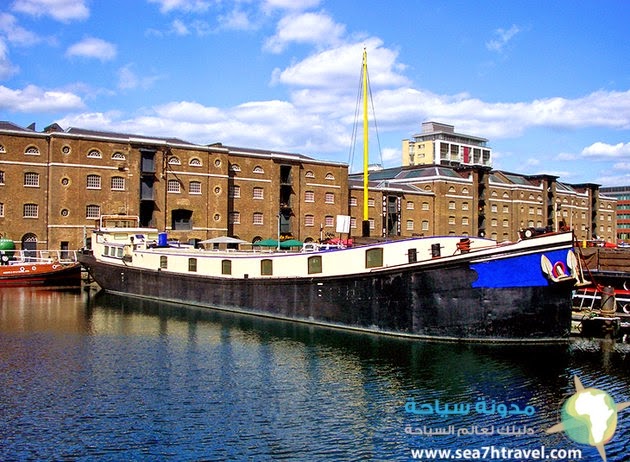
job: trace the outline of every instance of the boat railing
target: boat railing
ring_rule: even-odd
[[[58,262],[63,264],[66,263],[73,263],[78,261],[76,250],[12,250],[8,251],[3,251],[0,257],[0,265],[8,265],[30,263],[51,263]]]

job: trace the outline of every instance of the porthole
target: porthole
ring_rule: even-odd
[[[64,186],[68,186],[70,182],[69,178],[65,177],[61,179],[61,184]]]
[[[63,154],[70,154],[71,150],[70,146],[66,145],[64,145],[61,150]]]
[[[219,222],[221,218],[220,214],[216,213],[215,213],[213,217],[213,218],[215,222]]]
[[[221,188],[220,186],[216,186],[214,189],[214,193],[217,195],[219,195],[221,192]]]
[[[66,217],[69,216],[69,210],[64,208],[64,209],[60,210],[62,211],[60,212],[62,217]]]
[[[222,164],[221,160],[217,158],[218,159],[215,159],[214,163],[215,167],[220,167]]]

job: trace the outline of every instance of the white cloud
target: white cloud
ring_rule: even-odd
[[[10,77],[18,72],[18,66],[13,65],[8,55],[8,48],[2,38],[0,38],[0,79],[5,79]]]
[[[586,157],[606,159],[630,156],[630,143],[620,143],[613,145],[601,142],[596,142],[582,150],[582,155]]]
[[[501,28],[495,30],[494,35],[498,37],[485,43],[488,50],[498,52],[502,52],[504,48],[512,38],[522,30],[518,26],[512,25],[510,29],[506,30]]]
[[[286,10],[301,11],[318,6],[320,4],[320,0],[265,0],[264,2],[263,9],[268,10],[279,9]]]
[[[226,14],[218,15],[218,21],[223,29],[236,30],[253,30],[256,26],[252,22],[248,14],[237,7],[236,6],[233,10]]]
[[[198,13],[206,12],[210,7],[212,3],[211,1],[203,0],[148,0],[151,3],[159,4],[161,13],[169,13],[173,11],[178,11]]]
[[[66,56],[71,57],[76,56],[81,57],[98,59],[102,61],[106,61],[114,59],[117,53],[115,45],[98,38],[89,37],[69,47],[66,52]]]
[[[179,19],[177,19],[172,22],[171,27],[172,31],[177,35],[181,35],[181,36],[190,34],[190,32],[187,26]]]
[[[84,0],[13,0],[12,10],[18,12],[28,14],[34,16],[49,16],[58,21],[64,22],[68,22],[72,20],[83,20],[89,17],[90,12]]]
[[[129,64],[119,69],[117,73],[118,77],[118,83],[117,87],[122,90],[137,89],[137,88],[146,89],[151,87],[155,82],[161,78],[159,75],[152,75],[144,74],[140,76],[135,72],[133,64]]]
[[[45,90],[34,85],[30,85],[21,90],[13,90],[0,85],[0,109],[15,112],[31,113],[42,112],[46,113],[62,111],[78,110],[83,109],[84,105],[82,99],[78,96],[70,92],[58,90]]]
[[[21,27],[17,23],[17,19],[13,15],[6,13],[0,13],[0,33],[6,37],[6,40],[15,45],[30,46],[38,43],[42,40],[37,35]]]
[[[291,15],[283,17],[278,23],[275,35],[265,42],[264,49],[273,53],[281,53],[290,43],[299,43],[316,45],[320,48],[339,43],[340,38],[345,34],[345,26],[334,22],[330,16],[324,13],[305,13],[297,15]]]
[[[368,71],[371,87],[375,89],[383,86],[392,87],[409,84],[408,79],[400,72],[404,67],[396,62],[397,53],[382,46],[380,39],[372,38],[362,43],[347,44],[312,55],[284,70],[275,69],[272,79],[272,83],[280,83],[291,86],[300,87],[339,89],[344,89],[355,95],[360,81],[363,48],[368,49]]]

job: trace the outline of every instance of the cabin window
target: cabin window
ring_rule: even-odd
[[[273,274],[273,269],[272,260],[270,259],[265,259],[261,261],[261,275],[266,275],[268,276]]]
[[[372,268],[379,267],[383,266],[383,248],[375,248],[366,250],[366,257],[365,264],[366,268]]]
[[[124,248],[121,247],[117,248],[117,256],[118,258],[122,258],[123,256],[123,249]]]
[[[320,256],[313,256],[308,258],[308,274],[314,274],[321,273],[322,271],[322,257]]]
[[[197,259],[195,258],[189,258],[188,261],[188,271],[191,272],[197,272]]]
[[[412,248],[408,249],[408,261],[409,263],[413,263],[417,262],[417,249],[415,248]]]
[[[232,264],[231,260],[222,260],[221,266],[221,270],[223,275],[231,275],[232,273]]]
[[[168,257],[166,256],[160,256],[160,269],[166,269],[167,267]]]
[[[109,251],[109,246],[104,246],[103,254],[104,256],[108,255]]]

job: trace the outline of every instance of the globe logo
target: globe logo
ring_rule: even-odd
[[[576,393],[566,400],[562,407],[561,414],[561,423],[554,425],[545,432],[552,433],[564,431],[569,438],[581,444],[586,444],[596,447],[603,461],[606,462],[606,455],[604,445],[611,440],[614,435],[617,425],[618,412],[630,405],[630,403],[624,403],[616,404],[611,396],[604,391],[594,388],[585,388],[577,376],[574,377]]]

